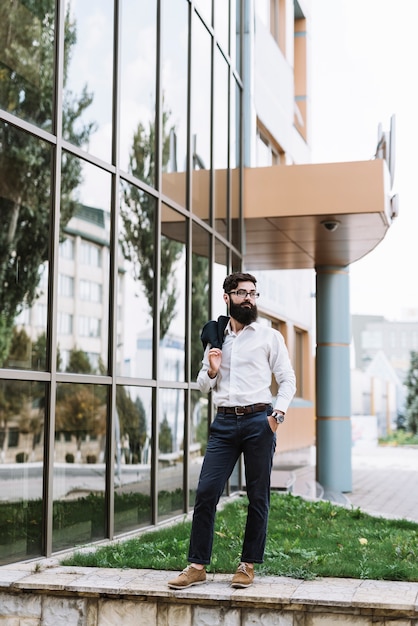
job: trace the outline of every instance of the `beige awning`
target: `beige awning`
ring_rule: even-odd
[[[246,237],[245,252],[245,267],[253,269],[299,269],[327,265],[346,266],[364,256],[376,247],[384,237],[392,221],[391,199],[389,177],[386,162],[380,159],[363,162],[352,162],[247,168],[244,172],[244,213]],[[324,222],[337,224],[335,229],[328,230]]]

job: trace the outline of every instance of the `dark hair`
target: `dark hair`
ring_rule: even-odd
[[[225,278],[223,285],[224,292],[228,293],[232,290],[237,289],[238,283],[243,282],[252,282],[256,287],[256,278],[252,275],[248,273],[234,272]]]

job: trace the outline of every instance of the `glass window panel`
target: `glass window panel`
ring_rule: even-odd
[[[0,107],[46,130],[52,130],[52,120],[55,35],[55,3],[27,2],[0,2],[0,72],[2,80],[0,82]],[[70,48],[72,26],[66,23],[66,45]]]
[[[163,102],[163,123],[162,136],[163,144],[162,167],[162,192],[185,207],[186,197],[187,135],[187,74],[188,65],[187,61],[188,51],[188,3],[183,0],[164,0],[162,4],[162,80]]]
[[[0,565],[22,559],[42,555],[42,518],[43,470],[45,388],[44,383],[34,383],[16,380],[0,380],[0,491],[1,495],[0,508]]]
[[[122,114],[120,120],[120,166],[151,186],[155,186],[155,116],[156,94],[156,0],[144,0],[140,3],[135,0],[125,0],[123,4],[121,30],[121,108]]]
[[[270,28],[270,10],[271,0],[258,0],[254,4],[255,12],[258,17],[269,30]]]
[[[0,122],[0,219],[1,223],[0,236],[0,366],[12,368],[44,370],[46,366],[46,315],[41,316],[35,321],[34,303],[46,306],[48,294],[46,286],[48,272],[51,189],[51,152],[47,144],[24,133],[5,123]]]
[[[185,377],[185,317],[186,249],[185,245],[186,237],[186,220],[182,215],[163,204],[162,208],[161,241],[161,280],[160,303],[160,336],[159,377],[165,380],[184,381]]]
[[[72,30],[75,35],[65,47],[65,81],[63,97],[63,136],[70,142],[82,147],[98,157],[109,161],[111,156],[112,122],[113,60],[113,46],[108,44],[113,41],[113,0],[89,0],[89,2],[76,2],[65,0],[66,28]]]
[[[215,53],[214,90],[214,118],[216,121],[213,132],[213,142],[214,146],[213,159],[215,182],[215,201],[214,205],[215,215],[215,224],[216,230],[227,238],[228,224],[228,128],[228,114],[229,70],[225,59],[217,46]]]
[[[231,29],[230,40],[230,54],[232,67],[237,69],[240,73],[240,44],[242,28],[241,27],[241,0],[230,0],[230,25]]]
[[[212,0],[195,0],[195,5],[197,8],[201,17],[205,20],[208,25],[212,25]]]
[[[222,47],[225,53],[228,54],[229,52],[229,6],[231,2],[223,0],[215,0],[215,35],[219,43]],[[232,0],[232,4],[234,3]]]
[[[211,36],[200,20],[196,18],[194,22],[192,48],[192,120],[191,124],[192,146],[192,161],[193,165],[192,180],[192,211],[202,219],[208,221],[210,210],[210,179],[211,157]]]
[[[160,520],[182,513],[184,508],[183,475],[184,427],[184,391],[180,389],[160,389],[159,394],[159,415],[158,424],[159,434],[158,439],[159,443],[158,464],[158,516]]]
[[[152,400],[151,389],[139,387],[126,387],[118,386],[116,392],[116,405],[117,409],[115,426],[116,432],[116,457],[115,480],[114,519],[115,534],[126,532],[151,523],[152,518],[151,495],[151,428]]]
[[[65,350],[71,353],[66,367],[63,360],[59,358],[59,368],[70,372],[99,373],[98,369],[89,359],[88,354],[99,354],[103,369],[107,370],[109,297],[110,198],[111,181],[108,173],[67,153],[63,153],[62,169],[61,219],[60,226],[62,240],[69,234],[74,243],[74,258],[58,255],[59,274],[73,280],[75,287],[73,297],[59,293],[58,302],[58,332],[57,337],[59,357]],[[82,281],[94,282],[102,295],[101,300],[86,300],[80,287]],[[76,356],[83,346],[83,365],[78,360]],[[71,357],[73,352],[75,359]]]
[[[119,236],[120,251],[118,279],[118,341],[117,364],[118,370],[122,375],[143,378],[151,378],[153,373],[153,342],[155,265],[155,239],[156,199],[134,186],[121,181]]]
[[[212,318],[215,319],[220,315],[226,315],[227,311],[225,303],[223,299],[223,283],[228,273],[228,252],[225,246],[215,239],[215,263],[213,269],[213,283],[212,306]]]
[[[54,466],[53,485],[53,550],[55,551],[104,538],[105,530],[105,460],[106,440],[107,390],[105,386],[79,383],[62,383],[57,385],[55,420]]]
[[[210,240],[209,233],[195,223],[192,225],[192,301],[191,305],[192,309],[191,314],[191,380],[195,381],[200,370],[203,353],[200,334],[204,325],[209,319],[210,304],[209,300],[210,296],[209,287],[209,262]]]
[[[240,126],[241,116],[241,91],[239,86],[234,79],[232,79],[231,96],[230,140],[230,157],[231,179],[231,191],[230,195],[231,203],[231,235],[232,243],[237,249],[241,250],[242,245],[241,216],[241,134]]]
[[[192,509],[194,505],[197,486],[204,454],[205,454],[208,440],[209,400],[207,395],[202,395],[198,390],[191,390],[191,417],[190,440],[189,477],[189,505]]]
[[[231,272],[237,272],[242,271],[242,262],[241,258],[236,255],[237,254],[232,253],[232,265]]]

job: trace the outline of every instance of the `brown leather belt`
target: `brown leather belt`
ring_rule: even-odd
[[[243,406],[229,407],[225,407],[221,406],[217,408],[217,412],[221,414],[233,415],[240,416],[255,413],[262,412],[266,410],[266,409],[272,405],[264,403],[257,403],[251,405]]]

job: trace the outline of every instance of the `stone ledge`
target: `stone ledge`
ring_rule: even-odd
[[[24,621],[29,612],[30,626],[41,625],[48,622],[38,621],[48,608],[54,613],[74,612],[74,621],[67,619],[61,623],[67,626],[85,623],[76,616],[90,614],[88,624],[103,626],[113,623],[103,615],[116,612],[128,620],[128,625],[140,606],[142,614],[145,606],[149,626],[168,623],[158,617],[159,612],[179,610],[183,618],[190,613],[191,624],[219,624],[222,615],[228,612],[231,625],[246,623],[234,620],[236,614],[242,620],[251,613],[264,621],[256,623],[270,624],[265,615],[277,615],[277,611],[287,616],[283,624],[290,626],[299,622],[301,614],[310,614],[309,624],[332,623],[323,620],[325,615],[334,622],[343,621],[350,615],[350,623],[365,626],[378,623],[385,624],[395,619],[400,626],[412,626],[418,623],[418,583],[330,578],[305,581],[286,577],[256,576],[254,584],[249,589],[232,589],[229,584],[231,576],[223,574],[209,574],[207,583],[180,591],[168,589],[167,581],[174,573],[165,571],[76,567],[65,567],[45,561],[45,565],[38,566],[28,563],[0,567],[0,623],[12,615]],[[214,621],[196,621],[196,612],[214,611]],[[190,623],[188,617],[184,624]],[[35,615],[39,610],[39,619]]]

